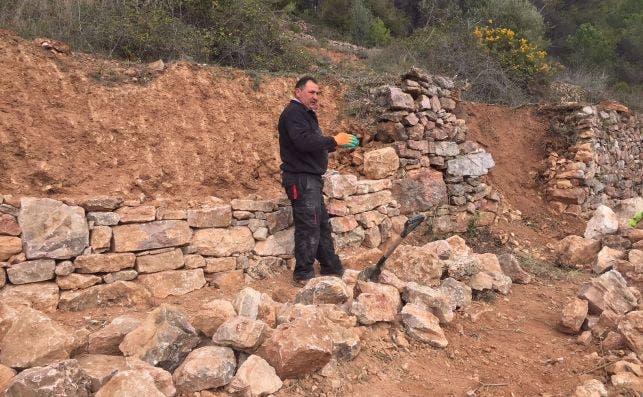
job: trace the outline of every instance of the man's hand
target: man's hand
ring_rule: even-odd
[[[359,142],[358,138],[354,135],[345,133],[338,133],[334,138],[338,146],[339,146],[343,148],[354,148],[358,146]]]

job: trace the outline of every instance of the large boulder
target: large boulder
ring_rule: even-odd
[[[340,278],[329,276],[325,276],[312,279],[299,291],[295,297],[295,303],[299,303],[307,305],[316,304],[322,304],[326,303],[331,304],[342,304],[352,297],[352,292],[344,282]]]
[[[408,335],[412,338],[438,348],[444,348],[449,344],[443,331],[440,327],[438,318],[419,305],[413,304],[406,304],[403,308],[400,315],[405,328]]]
[[[83,208],[75,206],[69,206],[60,201],[44,198],[23,198],[21,202],[20,213],[18,218],[21,229],[25,253],[28,259],[50,258],[55,259],[68,259],[80,255],[89,244],[89,231]]]
[[[60,300],[58,305],[60,310],[79,311],[95,308],[118,306],[122,306],[127,307],[137,305],[147,305],[151,304],[151,294],[145,287],[133,282],[122,281],[118,281],[113,283],[97,285],[82,290],[72,291],[65,291],[60,294]]]
[[[604,235],[613,234],[618,230],[619,224],[617,215],[608,207],[604,205],[600,205],[595,211],[592,217],[588,222],[583,236],[588,239],[600,240]]]
[[[570,235],[561,240],[554,245],[554,250],[556,254],[558,262],[565,265],[578,266],[589,265],[596,259],[597,255],[601,248],[601,244],[599,240],[588,239],[578,236]]]
[[[358,296],[352,303],[350,307],[350,313],[357,317],[360,324],[369,325],[379,322],[389,322],[394,321],[401,306],[401,300],[399,292],[395,287],[389,285],[379,284],[371,282],[364,282],[358,281],[357,288],[360,292]]]
[[[357,192],[357,177],[349,174],[345,175],[335,173],[324,176],[324,186],[323,191],[325,195],[332,198],[343,199]]]
[[[234,395],[240,395],[246,397],[260,397],[270,395],[277,392],[282,387],[283,383],[276,373],[275,369],[262,358],[256,355],[251,355],[240,365],[234,377],[227,387],[227,391]]]
[[[406,303],[411,303],[420,306],[434,314],[439,319],[440,323],[448,323],[452,321],[454,317],[451,300],[440,291],[427,286],[420,285],[414,282],[408,282],[404,290],[403,298]]]
[[[576,298],[575,298],[564,307],[559,325],[559,329],[563,332],[569,334],[577,334],[579,332],[588,312],[588,301]]]
[[[269,328],[267,324],[259,320],[255,320],[241,316],[235,316],[222,323],[212,337],[213,342],[220,346],[227,346],[239,350],[250,352],[254,351],[267,337],[269,333]]]
[[[629,313],[618,323],[618,330],[625,340],[625,342],[630,349],[640,356],[643,352],[643,311],[637,310]]]
[[[330,361],[333,351],[333,343],[329,329],[324,321],[315,316],[298,318],[291,322],[279,325],[273,333],[255,353],[263,358],[273,367],[280,378],[297,378],[313,372],[323,367]]]
[[[68,330],[39,311],[24,307],[19,310],[16,317],[0,342],[0,363],[13,368],[28,368],[39,365],[45,365],[57,360],[68,359],[74,347],[74,337]]]
[[[223,323],[227,320],[237,315],[237,314],[231,302],[221,299],[216,299],[202,304],[199,310],[190,314],[190,319],[193,326],[208,337],[212,337],[222,323]]]
[[[50,282],[37,283],[13,286],[14,285],[7,285],[0,290],[0,302],[31,306],[38,310],[49,312],[55,311],[59,302],[59,288],[56,283]]]
[[[87,397],[91,396],[91,392],[90,381],[86,374],[80,367],[76,360],[64,360],[46,366],[30,368],[23,371],[11,380],[7,387],[5,397],[50,397],[54,396],[77,397]]]
[[[444,269],[444,263],[434,251],[425,246],[402,245],[397,248],[387,261],[387,269],[403,281],[413,281],[425,285],[438,285]]]
[[[625,252],[623,251],[604,246],[599,252],[595,261],[592,265],[592,271],[597,274],[601,274],[610,269],[614,267],[617,262],[625,257]]]
[[[141,325],[125,336],[119,348],[125,356],[133,356],[171,372],[177,367],[187,355],[199,342],[198,333],[189,322],[183,312],[177,308],[169,305],[164,304],[151,312]]]
[[[589,304],[589,312],[592,314],[599,314],[605,310],[611,310],[618,314],[624,314],[634,309],[638,306],[637,298],[629,289],[625,280],[619,272],[615,270],[611,270],[591,280],[583,285],[578,293],[579,298],[587,300]]]
[[[236,359],[233,350],[227,347],[213,346],[202,347],[190,352],[183,362],[176,370],[173,375],[174,382],[178,390],[184,393],[191,393],[203,390],[216,388],[227,385],[232,379],[234,375],[236,367]]]
[[[407,214],[428,211],[440,205],[448,202],[447,186],[444,181],[442,172],[429,168],[409,171],[404,178],[394,180],[391,191],[395,199],[400,205],[400,213]]]
[[[180,296],[199,289],[203,287],[206,283],[203,270],[202,268],[187,270],[172,270],[155,273],[139,275],[137,280],[151,292],[154,297],[160,298],[164,298],[170,295]]]
[[[364,173],[368,179],[382,179],[391,176],[393,176],[399,167],[399,158],[394,148],[390,147],[373,150],[365,153],[364,158]]]

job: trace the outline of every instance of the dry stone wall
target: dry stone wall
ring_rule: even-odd
[[[617,201],[643,195],[643,140],[640,122],[637,114],[629,112],[625,106],[615,103],[604,103],[597,106],[585,106],[574,104],[559,106],[554,109],[556,113],[552,120],[552,126],[555,133],[564,138],[568,146],[560,153],[554,152],[550,153],[545,176],[547,181],[546,192],[552,206],[559,211],[589,217],[595,209],[601,205],[614,206]]]
[[[392,187],[393,196],[399,202],[401,213],[431,211],[434,216],[433,230],[437,233],[465,232],[472,221],[481,226],[492,224],[499,210],[500,195],[486,183],[486,175],[495,164],[491,154],[486,152],[478,143],[467,139],[467,128],[464,120],[460,119],[453,113],[457,104],[453,81],[443,76],[430,75],[420,69],[414,68],[403,76],[400,86],[383,86],[371,91],[378,120],[375,140],[391,145],[400,159],[400,166],[395,172]],[[379,172],[379,167],[369,166],[368,161],[369,152],[365,154],[363,171],[367,176]]]
[[[146,302],[153,296],[181,295],[208,284],[222,288],[239,289],[246,278],[264,279],[294,265],[294,235],[292,209],[286,197],[268,199],[255,196],[225,202],[213,197],[193,208],[172,208],[109,196],[61,200],[0,195],[0,288],[0,296],[9,299],[46,302],[43,307],[81,310],[93,304],[104,305]],[[492,223],[499,206],[499,195],[486,183],[485,176],[494,163],[490,154],[474,142],[467,140],[465,123],[452,113],[457,103],[452,96],[453,81],[440,76],[432,76],[413,68],[404,78],[400,87],[392,86],[381,87],[373,92],[378,120],[376,142],[353,153],[358,176],[330,171],[325,177],[324,194],[336,248],[362,246],[377,248],[392,235],[401,231],[409,213],[425,212],[434,217],[433,230],[439,234],[465,231],[473,220],[480,226]]]

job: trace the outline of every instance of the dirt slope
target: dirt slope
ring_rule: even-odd
[[[95,59],[81,54],[55,54],[9,33],[0,31],[0,65],[3,75],[0,79],[0,170],[0,192],[39,195],[99,194],[116,193],[128,196],[144,193],[148,198],[161,195],[196,199],[211,195],[227,198],[252,193],[271,195],[279,191],[278,172],[279,159],[276,126],[279,114],[291,96],[295,77],[270,78],[257,84],[244,72],[180,63],[172,65],[160,75],[149,74],[140,66]],[[323,88],[323,101],[320,113],[322,127],[328,134],[337,129],[341,93],[339,87],[326,84]],[[134,74],[139,82],[133,82],[129,74]]]
[[[163,196],[179,200],[198,199],[212,194],[226,199],[252,193],[270,196],[280,192],[278,177],[278,150],[275,127],[279,113],[291,94],[294,77],[272,77],[257,84],[247,74],[237,71],[178,63],[157,76],[141,66],[102,60],[80,54],[55,54],[0,30],[0,146],[0,193],[64,196],[79,194],[117,193],[128,197],[145,194],[148,199]],[[596,364],[583,357],[597,347],[583,348],[554,329],[562,308],[586,277],[574,275],[556,279],[540,276],[533,285],[515,286],[510,295],[490,305],[477,301],[470,314],[460,314],[445,330],[451,345],[444,351],[413,343],[408,350],[393,345],[385,329],[375,329],[366,334],[363,351],[354,362],[339,365],[336,375],[326,378],[316,374],[297,381],[288,381],[276,396],[461,396],[474,389],[477,396],[528,396],[541,395],[568,396],[587,375],[580,374]],[[546,122],[530,109],[512,109],[480,104],[463,104],[461,117],[467,119],[472,139],[480,141],[493,155],[497,165],[489,179],[498,188],[510,205],[524,214],[523,221],[497,224],[497,233],[516,233],[516,237],[540,248],[564,232],[580,227],[573,220],[551,216],[539,196],[535,177],[546,139]],[[144,314],[147,308],[133,307],[69,313],[58,312],[53,317],[69,326],[93,326],[127,311]],[[340,129],[341,87],[326,84],[320,118],[323,127],[328,134]],[[251,283],[252,288],[272,294],[276,301],[294,297],[295,291],[285,274],[272,280]],[[213,288],[204,288],[189,295],[162,300],[180,306],[189,313],[208,300],[225,295]]]

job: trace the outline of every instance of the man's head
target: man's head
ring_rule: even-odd
[[[295,97],[304,105],[309,108],[313,110],[317,110],[319,102],[319,87],[316,80],[312,77],[306,76],[298,80],[295,86]]]

